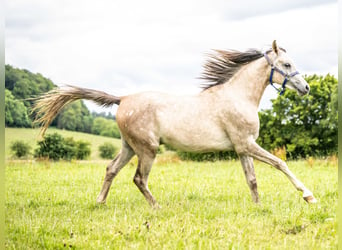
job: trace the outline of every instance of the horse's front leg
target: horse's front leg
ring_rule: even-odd
[[[256,203],[260,202],[259,201],[259,198],[257,188],[257,183],[254,168],[253,162],[253,158],[249,156],[245,155],[239,155],[241,163],[243,168],[247,183],[250,189],[253,201]]]
[[[316,203],[317,201],[310,190],[306,188],[304,184],[296,178],[296,177],[289,169],[286,163],[280,159],[268,152],[262,148],[255,142],[254,141],[247,144],[247,149],[245,153],[254,158],[271,165],[273,166],[284,173],[289,179],[295,187],[299,191],[303,192],[303,199],[309,203]]]

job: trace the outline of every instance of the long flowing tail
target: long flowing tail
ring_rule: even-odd
[[[77,100],[82,99],[90,100],[101,106],[107,107],[111,106],[115,104],[119,105],[121,98],[116,96],[110,95],[104,92],[95,90],[68,85],[63,88],[59,88],[52,90],[41,96],[35,99],[35,104],[33,108],[32,113],[36,113],[34,124],[38,124],[42,126],[41,129],[41,135],[44,135],[49,125],[64,106],[68,104]]]

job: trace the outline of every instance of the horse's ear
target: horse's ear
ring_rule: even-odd
[[[278,54],[279,49],[277,44],[275,39],[272,44],[272,48],[275,53]]]

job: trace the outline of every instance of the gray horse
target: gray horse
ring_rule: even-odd
[[[304,186],[289,169],[285,162],[271,154],[259,146],[256,142],[259,132],[258,106],[265,89],[269,84],[277,83],[283,86],[281,92],[287,88],[295,90],[302,96],[309,92],[308,83],[298,73],[293,62],[288,56],[285,50],[278,47],[274,40],[271,50],[264,53],[257,50],[250,50],[242,52],[232,50],[226,51],[217,51],[213,54],[204,67],[203,78],[209,82],[197,96],[177,96],[153,92],[147,92],[118,97],[99,91],[71,86],[55,89],[38,98],[34,109],[39,117],[36,121],[42,125],[42,135],[53,119],[65,105],[79,99],[91,100],[100,105],[104,106],[119,105],[116,116],[119,129],[121,133],[122,146],[121,150],[114,160],[107,166],[106,173],[102,189],[97,199],[97,203],[105,203],[113,179],[135,154],[138,158],[138,165],[134,178],[134,182],[152,207],[158,207],[158,204],[148,188],[148,177],[159,146],[162,142],[183,151],[198,152],[207,152],[235,150],[239,156],[253,200],[256,204],[259,200],[253,162],[253,158],[271,165],[285,174],[296,188],[303,193],[303,198],[309,203],[317,202],[311,191]]]

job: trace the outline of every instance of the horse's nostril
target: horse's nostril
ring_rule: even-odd
[[[308,92],[310,89],[310,88],[307,84],[305,88]]]

